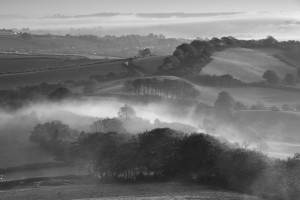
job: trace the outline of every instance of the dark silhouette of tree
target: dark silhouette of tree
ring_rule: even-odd
[[[273,46],[279,43],[278,42],[273,36],[267,36],[267,38],[263,40],[262,39],[262,43],[263,45],[268,47]]]
[[[145,48],[145,49],[139,51],[138,54],[138,55],[142,57],[151,56],[152,54],[151,50],[149,48]]]
[[[124,127],[122,121],[117,118],[107,118],[100,120],[96,121],[91,124],[90,128],[92,132],[100,132],[104,133],[111,132],[122,133],[126,132]]]
[[[48,95],[48,98],[52,100],[61,100],[65,98],[70,97],[72,93],[70,89],[63,87],[59,87]]]
[[[68,149],[70,148],[72,141],[73,143],[78,135],[78,132],[74,130],[71,129],[68,125],[64,124],[60,121],[50,121],[52,122],[47,122],[43,124],[40,124],[36,125],[31,133],[30,137],[30,141],[32,142],[40,145],[40,147],[49,152],[54,154],[58,160],[60,160],[67,161],[69,157],[68,153]]]
[[[270,84],[278,84],[280,79],[279,78],[277,74],[272,70],[266,70],[263,75],[262,77],[265,79],[266,79],[267,83]]]
[[[232,115],[234,110],[236,109],[236,103],[234,99],[228,92],[224,91],[223,91],[221,92],[220,92],[214,106],[216,110],[219,114],[224,114],[225,116],[228,115]]]
[[[135,94],[140,95],[149,95],[162,97],[175,99],[194,98],[198,96],[199,92],[190,84],[183,81],[177,80],[168,80],[170,79],[159,80],[155,78],[146,78],[144,79],[136,79],[132,81],[127,81],[124,85],[124,89],[128,91],[133,91]]]
[[[119,118],[124,119],[131,119],[136,117],[136,114],[133,108],[134,107],[132,107],[129,105],[126,104],[122,107],[121,107],[118,113]]]

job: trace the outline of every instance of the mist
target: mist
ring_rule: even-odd
[[[120,36],[120,35],[133,34],[147,35],[150,31],[156,34],[163,34],[168,37],[185,38],[194,38],[199,37],[206,38],[227,36],[229,35],[241,39],[253,39],[264,38],[271,34],[279,40],[298,40],[300,33],[300,12],[284,12],[270,13],[246,12],[244,13],[219,13],[208,15],[196,16],[190,15],[184,16],[178,15],[161,17],[153,15],[146,16],[135,14],[117,14],[110,16],[101,16],[89,15],[68,17],[59,15],[51,17],[39,18],[22,18],[0,19],[0,26],[7,28],[30,28],[33,33],[71,34],[94,34],[99,36],[103,36],[108,34]]]
[[[117,117],[118,111],[124,104],[128,104],[132,106],[136,112],[136,116],[144,119],[146,123],[152,125],[143,127],[144,124],[134,124],[134,128],[128,131],[134,134],[148,130],[156,126],[154,122],[157,119],[162,122],[161,126],[168,126],[176,129],[183,130],[187,133],[196,132],[204,132],[215,136],[222,140],[243,147],[247,142],[247,148],[257,149],[273,157],[284,158],[290,156],[299,151],[300,139],[297,133],[299,129],[297,118],[291,118],[285,122],[279,123],[283,118],[267,112],[258,113],[249,111],[238,113],[238,119],[224,123],[221,122],[212,115],[202,112],[197,111],[197,105],[185,105],[177,106],[172,103],[165,100],[157,101],[150,103],[139,103],[117,98],[94,97],[75,100],[67,100],[60,102],[47,102],[33,103],[23,108],[12,112],[4,111],[0,111],[0,126],[1,150],[9,149],[10,153],[2,156],[2,160],[10,159],[2,163],[0,167],[5,167],[18,164],[23,164],[34,161],[48,161],[54,158],[45,152],[39,151],[37,146],[29,142],[29,136],[35,125],[55,120],[59,120],[68,125],[73,129],[80,131],[89,132],[91,124],[100,119]],[[213,122],[211,129],[207,129],[204,124],[207,119]]]

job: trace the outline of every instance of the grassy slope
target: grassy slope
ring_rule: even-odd
[[[215,75],[230,74],[236,78],[248,82],[255,82],[263,80],[262,75],[266,70],[271,69],[273,70],[282,78],[288,73],[296,74],[296,69],[283,62],[278,59],[272,56],[276,54],[280,55],[283,53],[279,50],[271,49],[256,49],[234,48],[230,48],[223,51],[217,52],[213,55],[214,60],[210,63],[203,69],[202,73]]]

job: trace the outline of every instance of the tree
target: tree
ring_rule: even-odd
[[[48,98],[52,100],[61,100],[65,98],[70,96],[72,94],[71,90],[70,90],[67,88],[63,87],[59,87],[48,95]]]
[[[259,101],[256,103],[256,104],[251,106],[250,109],[251,110],[267,110],[267,108],[264,103],[263,103]]]
[[[227,115],[230,114],[230,116],[235,108],[235,105],[236,103],[234,99],[228,92],[224,91],[220,92],[217,99],[215,103],[215,108],[218,113]]]
[[[90,130],[91,128],[92,132],[100,132],[105,133],[112,132],[121,133],[125,132],[125,130],[123,126],[123,124],[119,119],[115,118],[105,118],[107,119],[100,120],[93,122],[90,126]]]
[[[143,57],[150,56],[152,55],[151,50],[149,48],[145,48],[145,49],[139,51],[139,56]]]
[[[288,85],[294,85],[296,83],[296,79],[295,78],[292,74],[288,73],[287,73],[283,81],[285,82],[283,83],[286,83]]]
[[[126,104],[122,107],[121,107],[118,113],[119,118],[124,119],[130,119],[136,117],[136,114],[133,108],[134,107],[132,107],[129,105]]]
[[[278,43],[278,41],[272,36],[267,36],[267,38],[263,40],[263,45],[266,46],[272,46]]]
[[[60,121],[50,121],[52,122],[47,122],[43,124],[39,124],[35,126],[33,131],[31,133],[30,138],[29,138],[31,142],[38,144],[45,150],[49,152],[54,154],[58,160],[62,160],[66,161],[68,158],[68,150],[72,142],[75,141],[76,137],[78,136],[78,132],[74,130],[72,130],[69,126],[65,124]]]
[[[180,45],[176,48],[176,50],[179,49],[183,51],[184,53],[185,58],[191,56],[195,56],[196,54],[196,50],[193,45],[186,43],[184,43]]]
[[[266,70],[263,75],[262,77],[265,79],[266,79],[267,83],[272,84],[278,84],[280,79],[279,78],[277,74],[272,70]]]
[[[30,40],[32,37],[32,35],[28,33],[24,32],[26,33],[21,33],[20,37],[24,40]]]

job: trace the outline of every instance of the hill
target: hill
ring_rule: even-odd
[[[274,57],[274,55],[282,55],[283,57],[283,52],[281,50],[273,49],[258,49],[236,48],[229,48],[222,51],[216,52],[213,56],[213,61],[206,66],[201,73],[203,74],[218,75],[231,74],[233,77],[246,82],[258,82],[263,80],[262,76],[265,71],[269,69],[275,71],[282,79],[287,73],[296,74],[296,67],[291,66],[279,59]]]

